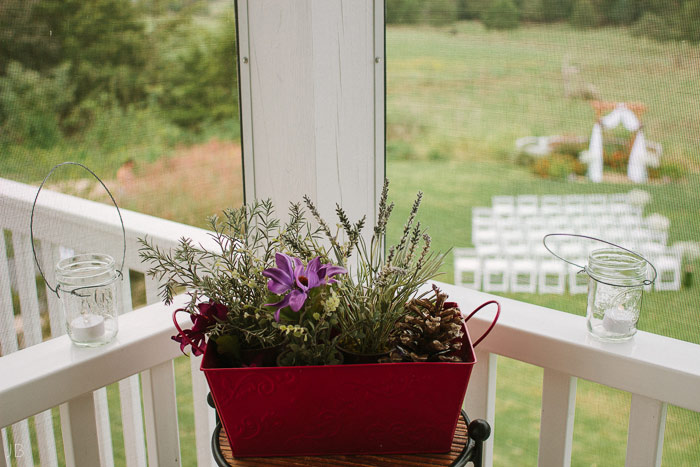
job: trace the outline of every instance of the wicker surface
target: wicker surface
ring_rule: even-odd
[[[409,454],[387,455],[380,454],[374,455],[342,455],[320,456],[280,457],[252,458],[234,458],[225,431],[221,430],[219,437],[219,446],[225,460],[232,466],[341,466],[345,467],[364,466],[433,466],[452,465],[462,452],[467,442],[467,428],[464,418],[460,417],[456,428],[455,435],[450,452],[444,453]]]

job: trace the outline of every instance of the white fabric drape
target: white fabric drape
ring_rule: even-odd
[[[647,181],[646,158],[647,160],[646,143],[643,131],[638,131],[630,153],[628,164],[628,170],[627,175],[630,180],[636,183],[643,183]]]
[[[588,178],[595,183],[602,182],[603,164],[603,153],[602,130],[601,125],[607,129],[615,128],[621,124],[629,131],[637,133],[630,154],[627,174],[629,179],[636,183],[643,183],[647,181],[646,162],[647,158],[645,137],[641,129],[641,124],[635,114],[622,103],[611,112],[594,125],[589,145],[588,158]]]
[[[590,140],[588,154],[588,169],[587,174],[589,179],[597,184],[602,181],[603,167],[603,154],[602,131],[600,124],[594,124]]]

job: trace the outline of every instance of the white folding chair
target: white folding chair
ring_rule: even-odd
[[[681,289],[681,261],[679,257],[674,255],[662,255],[657,257],[653,262],[657,272],[657,277],[654,283],[654,290],[661,291],[676,291]]]
[[[491,258],[501,256],[502,252],[501,245],[495,238],[474,245],[476,246],[477,255],[481,258]]]
[[[533,259],[516,259],[511,262],[510,275],[510,291],[513,292],[536,293],[537,285],[537,261]]]
[[[539,200],[537,195],[519,195],[516,199],[516,212],[517,216],[523,217],[530,216],[534,216],[538,214],[539,210]]]
[[[585,196],[585,213],[592,215],[606,214],[609,212],[607,195],[603,194],[590,194]]]
[[[472,244],[476,246],[481,243],[487,243],[491,241],[496,241],[498,237],[498,230],[492,221],[488,221],[481,219],[473,219],[472,224]]]
[[[586,207],[585,205],[586,199],[584,195],[565,195],[563,201],[564,209],[564,213],[570,215],[580,215],[586,213]]]
[[[563,214],[563,201],[561,195],[544,195],[540,197],[540,213],[545,216],[555,215],[559,214]]]
[[[454,268],[454,281],[456,285],[471,288],[477,290],[481,289],[482,274],[481,260],[477,255],[476,249],[470,248],[456,248],[453,250]]]
[[[509,264],[507,260],[500,258],[491,258],[483,260],[483,291],[490,292],[507,292],[509,285]]]
[[[538,292],[541,294],[547,293],[554,294],[564,294],[566,285],[566,263],[556,259],[554,260],[544,260],[539,262],[538,273]]]
[[[492,208],[494,216],[511,216],[515,215],[515,198],[512,196],[501,195],[497,196],[492,196]]]

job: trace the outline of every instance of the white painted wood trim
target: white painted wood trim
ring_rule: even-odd
[[[700,387],[700,345],[640,331],[630,341],[623,343],[606,343],[598,341],[588,335],[584,317],[558,311],[436,281],[437,285],[465,310],[473,309],[483,302],[494,299],[501,303],[502,311],[498,324],[491,333],[479,346],[479,350],[484,350],[545,368],[549,368],[618,389],[676,405],[700,413],[700,399],[697,392]],[[493,318],[494,312],[485,309],[469,320],[469,329],[473,336],[484,332]],[[644,310],[651,313],[655,310]]]
[[[52,467],[58,465],[55,440],[53,426],[52,412],[48,410],[34,416],[35,430],[38,442],[40,462],[42,466]]]
[[[62,430],[65,456],[67,466],[100,466],[99,444],[95,414],[95,406],[93,392],[88,392],[71,400],[66,404],[67,408],[66,413],[67,426]]]
[[[249,25],[248,10],[248,0],[237,0],[237,35],[239,82],[239,92],[240,98],[239,111],[241,130],[243,169],[244,189],[244,199],[247,204],[256,198],[255,176],[254,144],[253,138],[252,119],[251,83]]]
[[[538,465],[547,466],[558,466],[569,467],[571,464],[577,379],[565,373],[545,368],[543,376],[543,381],[540,436],[539,441]]]
[[[17,232],[12,232],[12,242],[14,250],[15,271],[17,278],[17,287],[19,296],[25,347],[27,347],[37,344],[42,341],[39,305],[36,286],[34,263],[30,238],[28,235]]]
[[[0,230],[0,347],[2,350],[2,355],[7,355],[18,350],[18,342],[15,330],[10,278],[6,248],[6,244],[4,236]]]
[[[126,463],[128,467],[146,467],[146,454],[142,415],[139,382],[139,375],[134,375],[126,379],[119,381],[119,386],[121,409],[121,417],[122,421]]]
[[[632,394],[628,433],[626,461],[626,467],[657,467],[661,466],[667,409],[668,404],[636,394]]]
[[[110,420],[106,388],[102,387],[94,392],[95,413],[97,424],[97,429],[100,457],[100,465],[103,467],[114,467],[114,458],[112,444]]]
[[[184,305],[187,297],[178,297],[171,308],[159,303],[141,308],[120,317],[120,330],[114,342],[98,348],[79,348],[73,345],[67,335],[61,336],[0,358],[0,374],[13,374],[14,378],[0,378],[0,427],[7,426],[32,415],[56,406],[86,392],[94,390],[171,360],[181,354],[178,346],[172,343],[173,327],[171,316],[172,308]],[[186,313],[177,319],[185,327],[190,321]],[[25,397],[30,393],[34,396],[30,398]]]
[[[157,365],[145,371],[141,375],[142,383],[148,459],[148,464],[161,467],[180,466],[180,451],[177,412],[177,401],[175,393],[175,382],[173,362],[169,361]]]
[[[380,189],[384,179],[384,41],[383,2],[360,0],[350,3],[339,0],[300,0],[294,3],[263,0],[254,1],[240,0],[237,7],[244,178],[246,200],[271,198],[280,213],[286,211],[289,202],[300,202],[303,195],[310,195],[324,218],[335,219],[335,202],[343,205],[352,220],[367,216],[369,225],[373,224]]]
[[[375,207],[379,200],[386,175],[386,112],[385,108],[386,96],[386,91],[385,16],[385,0],[376,0],[374,4],[374,41],[375,75],[374,97],[375,101],[374,117],[375,135]],[[374,210],[374,220],[378,213]]]
[[[490,467],[493,463],[493,445],[495,425],[496,384],[498,355],[476,348],[475,353],[477,361],[473,368],[468,387],[463,407],[472,420],[478,418],[486,420],[491,425],[492,435],[485,441],[483,449],[483,466]]]
[[[202,356],[195,357],[194,355],[190,355],[189,360],[190,366],[193,398],[195,430],[197,454],[197,462],[198,466],[216,465],[211,450],[211,438],[215,425],[215,411],[208,405],[207,398],[209,391],[208,384],[204,375],[200,368]]]
[[[10,463],[10,452],[7,447],[8,441],[5,429],[0,429],[0,467],[7,467]]]

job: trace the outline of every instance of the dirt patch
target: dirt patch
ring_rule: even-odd
[[[206,218],[228,207],[239,207],[243,202],[242,162],[240,142],[214,140],[205,143],[177,148],[172,156],[160,158],[154,162],[128,161],[117,172],[116,179],[104,180],[120,207],[192,225],[206,227]],[[87,178],[54,184],[47,188],[110,204],[109,197],[96,181]]]

